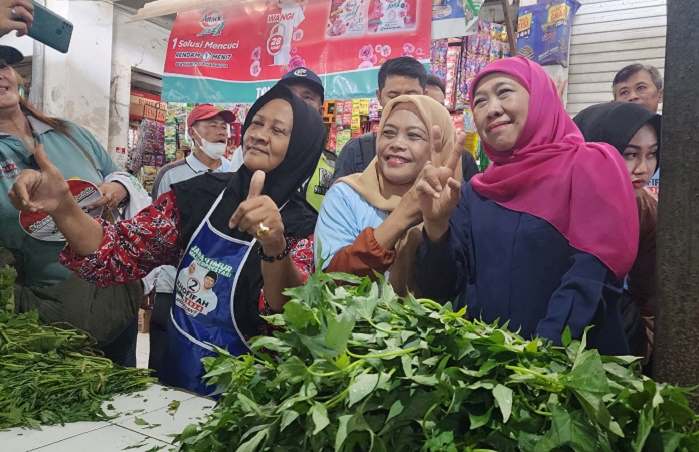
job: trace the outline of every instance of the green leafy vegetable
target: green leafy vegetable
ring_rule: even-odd
[[[15,314],[13,302],[10,310],[0,309],[0,430],[15,427],[28,427],[37,428],[42,425],[63,424],[69,422],[103,420],[110,418],[102,409],[102,403],[111,399],[114,395],[142,390],[153,381],[147,370],[118,367],[94,349],[94,342],[85,334],[75,330],[39,324],[37,312]],[[6,295],[14,290],[14,270],[6,268],[0,270],[0,306],[9,306],[11,299]],[[114,409],[111,404],[106,409]]]
[[[426,299],[398,298],[387,283],[318,273],[304,286],[286,291],[291,298],[283,312],[266,319],[278,328],[273,337],[253,339],[255,354],[233,357],[224,351],[204,360],[207,382],[218,386],[223,396],[211,415],[203,423],[188,426],[176,439],[182,450],[293,451],[519,451],[699,451],[698,417],[689,407],[686,390],[655,382],[641,375],[637,358],[600,356],[596,350],[585,350],[585,340],[577,341],[564,334],[565,347],[555,347],[539,339],[529,340],[496,325],[465,319],[465,313]],[[350,280],[351,285],[336,286],[336,279]]]
[[[0,265],[0,300],[2,300],[2,304],[0,306],[1,309],[7,312],[15,312],[14,288],[14,284],[16,276],[16,271],[11,265]]]
[[[171,416],[174,416],[178,410],[180,406],[181,402],[177,400],[173,400],[168,404],[167,411]]]

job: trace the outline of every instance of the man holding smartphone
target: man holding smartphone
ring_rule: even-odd
[[[14,30],[17,32],[17,36],[23,36],[27,34],[28,30],[32,23],[33,19],[33,4],[31,0],[0,0],[0,37]]]

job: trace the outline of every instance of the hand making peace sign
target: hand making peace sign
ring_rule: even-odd
[[[461,183],[457,178],[458,171],[466,138],[464,132],[456,132],[455,149],[450,154],[445,166],[435,167],[429,161],[418,178],[415,186],[418,197],[426,232],[431,240],[436,241],[440,239],[448,229],[448,224],[451,214],[458,204],[460,197]],[[441,130],[435,126],[432,131],[433,147],[441,142]]]

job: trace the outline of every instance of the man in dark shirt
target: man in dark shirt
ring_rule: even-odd
[[[663,98],[663,79],[658,69],[653,66],[636,63],[625,67],[616,74],[613,81],[613,95],[615,101],[637,103],[653,113],[657,113]]]

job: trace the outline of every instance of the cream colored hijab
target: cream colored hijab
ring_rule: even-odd
[[[430,159],[433,166],[444,166],[454,150],[454,136],[455,130],[448,110],[442,105],[430,97],[422,95],[402,95],[391,100],[383,110],[378,132],[380,137],[386,122],[395,109],[407,109],[417,114],[431,136],[432,126],[439,126],[442,132],[441,146],[437,149],[432,148]],[[401,196],[386,194],[384,188],[386,184],[376,156],[364,172],[344,177],[338,180],[349,185],[365,199],[368,203],[380,210],[391,212],[398,206],[401,200]],[[410,229],[396,246],[396,259],[389,272],[389,279],[397,293],[404,295],[408,290],[415,292],[414,264],[416,252],[422,237],[422,224]],[[456,175],[461,179],[461,164]]]
[[[454,144],[454,127],[448,110],[442,105],[430,97],[423,95],[402,95],[391,100],[384,108],[378,131],[379,138],[386,122],[396,107],[402,108],[406,107],[417,114],[431,136],[432,126],[439,126],[442,131],[441,149],[432,150],[430,160],[433,166],[443,166],[447,161]],[[369,202],[373,206],[381,210],[391,212],[400,204],[401,197],[396,195],[392,196],[385,194],[383,177],[376,156],[364,172],[350,175],[338,180],[349,185]],[[400,104],[410,104],[405,106]]]

